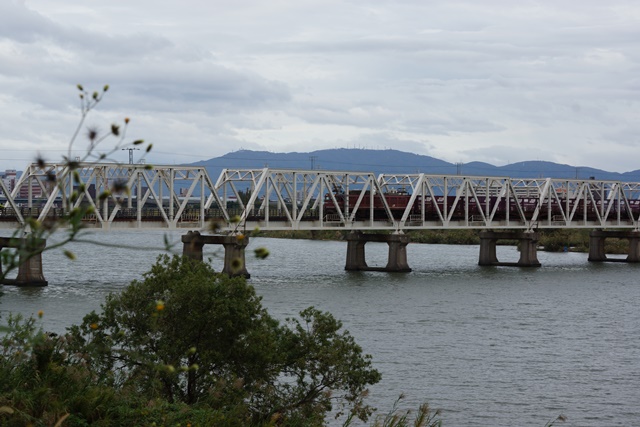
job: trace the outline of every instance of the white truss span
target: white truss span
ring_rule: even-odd
[[[31,216],[41,221],[57,217],[81,205],[92,205],[94,213],[82,219],[87,227],[106,229],[122,228],[209,229],[214,221],[221,231],[276,230],[383,230],[400,231],[414,229],[518,229],[531,230],[547,228],[614,228],[638,230],[640,211],[640,183],[593,180],[531,179],[449,176],[420,174],[380,175],[365,172],[265,169],[225,169],[214,182],[203,167],[127,165],[105,163],[81,165],[74,177],[65,165],[49,164],[43,167],[33,164],[28,166],[11,193],[1,181],[0,227],[15,228]],[[130,191],[112,192],[114,185]]]

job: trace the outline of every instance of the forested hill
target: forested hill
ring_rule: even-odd
[[[588,179],[592,177],[605,180],[640,181],[640,170],[623,173],[610,172],[581,165],[571,165],[540,161],[525,161],[498,167],[487,163],[477,162],[457,164],[448,162],[428,156],[393,150],[345,149],[331,149],[308,152],[278,153],[262,151],[240,150],[219,157],[190,164],[199,166],[205,165],[210,175],[215,179],[223,168],[239,168],[256,169],[265,167],[291,169],[316,169],[338,171],[354,171],[395,174],[408,173],[416,173],[479,176],[507,176],[517,178],[537,178],[544,177],[572,179]]]

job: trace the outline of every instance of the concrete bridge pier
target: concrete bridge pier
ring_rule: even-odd
[[[636,263],[640,262],[640,232],[636,231],[615,231],[593,230],[590,234],[588,262],[619,262]],[[606,238],[625,238],[629,240],[629,251],[626,259],[614,258],[608,258],[605,249],[605,242]]]
[[[483,231],[480,234],[480,246],[479,265],[484,266],[502,266],[539,267],[541,265],[537,258],[537,249],[538,237],[537,233],[531,232],[505,232]],[[497,240],[519,240],[520,258],[518,262],[502,262],[498,260],[496,253]]]
[[[0,250],[7,248],[13,248],[24,251],[19,254],[19,264],[17,277],[14,279],[4,279],[3,284],[22,286],[48,286],[48,281],[44,278],[42,264],[42,252],[46,246],[46,239],[12,238],[0,238]],[[2,266],[0,261],[0,273],[2,273]]]
[[[410,272],[412,268],[408,267],[406,247],[410,241],[409,236],[402,234],[365,234],[361,232],[352,232],[347,235],[347,252],[345,270],[350,271],[374,271],[397,272]],[[365,251],[365,244],[372,241],[375,242],[386,242],[389,247],[388,261],[386,267],[369,267],[366,262]]]
[[[197,231],[189,231],[187,234],[182,236],[183,248],[183,255],[203,262],[203,248],[205,244],[216,244],[224,246],[224,264],[222,272],[232,277],[242,276],[249,279],[250,275],[246,269],[245,254],[245,249],[249,242],[249,238],[245,236],[227,235],[202,235]]]

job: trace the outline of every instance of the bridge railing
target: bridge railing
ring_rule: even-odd
[[[372,226],[380,222],[392,227],[395,221],[375,175],[371,173],[331,171],[271,169],[266,168],[261,170],[229,169],[223,170],[215,186],[220,195],[221,200],[226,201],[230,194],[244,211],[237,219],[237,229],[251,229],[255,227],[270,229],[305,229],[342,228],[355,222],[366,223],[361,226]],[[345,203],[345,196],[353,192],[358,192],[353,204]],[[369,199],[375,199],[380,205],[374,214],[374,206]]]

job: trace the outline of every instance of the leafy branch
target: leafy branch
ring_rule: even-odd
[[[109,88],[107,84],[101,90],[90,93],[82,85],[78,84],[80,104],[80,118],[68,144],[67,155],[62,158],[64,167],[62,176],[57,176],[52,170],[46,171],[46,182],[52,187],[56,186],[64,195],[65,187],[64,178],[70,175],[73,191],[69,200],[73,206],[87,191],[85,184],[81,182],[78,170],[82,167],[94,165],[105,160],[110,160],[112,154],[124,148],[138,146],[145,144],[144,140],[127,141],[126,134],[130,120],[127,116],[122,123],[112,123],[107,131],[101,133],[96,126],[86,126],[87,119],[102,101]],[[30,217],[14,231],[10,239],[13,249],[5,249],[0,254],[2,265],[0,272],[0,283],[4,283],[8,273],[17,269],[24,262],[47,251],[60,248],[77,239],[83,229],[83,219],[88,215],[95,213],[95,207],[78,203],[76,206],[66,210],[59,217],[40,220]],[[130,191],[124,183],[116,180],[98,198],[101,202],[112,195]],[[72,158],[73,149],[79,142],[84,129],[87,142],[84,154],[80,157]],[[50,246],[44,246],[44,242],[62,228],[66,230],[63,238]],[[46,170],[48,164],[46,160],[38,155],[36,162],[39,169]],[[145,155],[152,150],[152,144],[146,144]],[[116,139],[113,144],[106,146],[106,141]],[[76,257],[69,251],[64,252],[70,258]],[[30,181],[25,185],[31,185]]]

